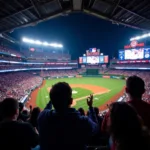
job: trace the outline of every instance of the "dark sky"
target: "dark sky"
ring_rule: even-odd
[[[64,50],[69,50],[72,56],[72,59],[77,59],[78,57],[83,55],[87,49],[94,47],[98,48],[105,54],[111,56],[109,57],[116,56],[117,56],[117,50],[123,48],[124,45],[129,44],[129,41],[130,37],[135,36],[138,34],[141,34],[141,31],[122,26],[123,25],[115,25],[108,21],[103,20],[96,17],[80,13],[74,13],[67,16],[63,16],[55,18],[45,22],[43,22],[35,26],[18,29],[11,33],[11,36],[16,37],[14,38],[20,39],[24,36],[49,42],[58,42],[63,44],[64,46]]]

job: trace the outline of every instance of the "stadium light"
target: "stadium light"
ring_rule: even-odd
[[[40,45],[42,45],[42,42],[38,40],[37,41],[36,39],[35,44]]]
[[[49,46],[57,48],[61,48],[64,46],[62,44],[54,43],[42,42],[38,40],[29,39],[25,37],[21,39],[23,40],[22,41],[26,43],[35,44],[40,45]]]
[[[46,42],[41,43],[45,46],[46,46],[50,45]]]
[[[143,35],[131,38],[130,41],[137,40],[145,38],[150,37],[150,33],[146,33],[148,34],[143,34]]]

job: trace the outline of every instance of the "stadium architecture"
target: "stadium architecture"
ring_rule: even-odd
[[[142,40],[150,36],[148,31],[150,28],[149,8],[148,1],[142,1],[137,4],[134,0],[132,1],[126,0],[122,1],[100,0],[51,0],[25,1],[17,0],[10,4],[2,0],[1,2],[3,7],[0,10],[0,56],[0,101],[7,97],[12,97],[26,104],[28,108],[29,105],[38,106],[43,109],[49,100],[48,92],[53,84],[60,81],[65,81],[69,83],[73,90],[73,96],[74,100],[73,107],[83,107],[86,111],[87,107],[84,103],[85,99],[89,94],[93,93],[95,98],[94,105],[100,107],[105,110],[107,108],[106,105],[114,101],[121,100],[129,100],[124,91],[125,79],[131,75],[137,75],[144,79],[146,86],[146,92],[142,98],[149,103],[150,95],[150,48],[149,43],[144,40]],[[35,25],[42,21],[61,15],[65,16],[73,11],[82,11],[110,21],[115,24],[119,25],[120,24],[130,27],[143,30],[144,34],[127,40],[131,42],[119,49],[118,51],[118,57],[111,60],[108,55],[103,52],[100,48],[90,48],[84,51],[86,52],[76,60],[72,60],[68,51],[63,51],[63,43],[52,43],[48,41],[37,40],[26,37],[18,41],[7,35],[7,32],[10,32],[18,28]]]

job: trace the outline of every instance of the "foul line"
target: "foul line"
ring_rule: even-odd
[[[72,106],[75,106],[77,101],[78,101],[86,98],[90,95],[79,98],[73,100],[73,102]],[[109,91],[101,92],[93,94],[93,96],[102,94],[110,92],[110,90],[107,90]]]

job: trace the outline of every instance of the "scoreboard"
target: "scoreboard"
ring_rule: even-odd
[[[104,56],[89,56],[79,57],[79,64],[101,64],[108,63],[109,59],[108,55]]]
[[[86,54],[83,54],[83,57],[79,57],[79,64],[101,64],[108,63],[109,62],[109,58],[108,55],[102,55],[104,54],[100,53],[100,49],[93,48],[89,48],[89,50],[86,50]]]

